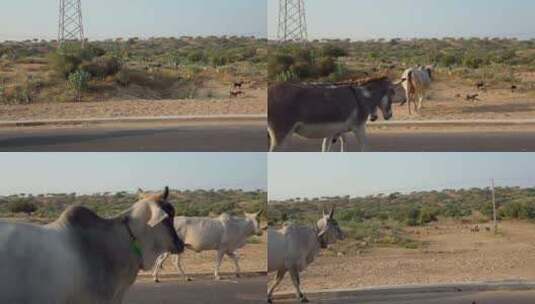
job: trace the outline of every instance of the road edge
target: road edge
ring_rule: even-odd
[[[208,123],[217,122],[234,122],[238,123],[249,122],[267,121],[267,116],[264,114],[245,114],[243,115],[202,115],[180,116],[141,117],[129,117],[107,118],[68,119],[52,119],[32,120],[10,121],[0,121],[0,128],[19,127],[57,126],[93,125],[115,123],[146,123],[163,122],[190,123],[195,123],[204,122]]]
[[[535,281],[497,281],[493,282],[452,283],[448,284],[418,285],[383,286],[351,289],[308,290],[303,291],[306,295],[322,296],[336,296],[340,297],[355,296],[372,296],[379,295],[383,296],[392,295],[435,293],[460,292],[464,292],[468,291],[475,292],[489,291],[510,290],[535,290]],[[279,299],[286,299],[295,297],[295,293],[292,292],[276,293],[274,298]]]

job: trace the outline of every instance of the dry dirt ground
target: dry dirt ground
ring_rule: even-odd
[[[62,103],[60,102],[25,104],[16,105],[0,104],[0,121],[34,120],[49,119],[73,119],[96,118],[133,117],[154,117],[163,116],[237,114],[267,114],[267,93],[265,88],[253,88],[243,87],[244,95],[235,98],[201,99],[169,100],[129,100],[115,101],[81,102],[77,103],[69,102]],[[228,88],[218,88],[223,91]]]
[[[535,224],[522,222],[504,222],[499,225],[500,234],[496,235],[483,229],[479,233],[470,232],[472,226],[454,222],[442,222],[431,226],[407,229],[413,238],[423,241],[427,244],[418,249],[386,248],[375,248],[357,255],[357,253],[347,253],[341,256],[319,256],[302,275],[302,285],[305,290],[354,288],[401,285],[516,280],[535,280]],[[290,281],[287,277],[277,291],[294,292]]]
[[[417,114],[409,115],[407,103],[402,107],[395,105],[394,110],[394,120],[448,120],[499,119],[535,119],[535,91],[527,87],[523,87],[519,84],[519,89],[514,93],[505,85],[489,87],[486,91],[478,91],[474,85],[470,85],[465,81],[457,79],[451,79],[446,75],[441,74],[435,80],[428,94],[428,98],[424,103],[424,108]],[[480,94],[479,101],[466,101],[466,94]],[[529,75],[523,75],[523,78],[527,80]]]
[[[182,257],[182,264],[186,273],[194,279],[203,279],[213,280],[213,275],[216,255],[214,251],[208,251],[199,253],[195,253],[187,249]],[[239,250],[241,273],[252,273],[265,272],[267,268],[267,251],[266,249],[267,239],[266,235],[258,239],[258,243],[248,244]],[[234,270],[234,263],[226,255],[220,269],[223,278],[233,278]],[[163,276],[167,274],[172,273],[176,275],[177,271],[172,263],[172,258],[168,258],[164,264],[164,268],[159,274]],[[143,277],[150,276],[152,272],[141,273]]]

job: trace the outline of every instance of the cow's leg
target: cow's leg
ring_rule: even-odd
[[[358,126],[353,129],[353,133],[354,133],[358,142],[359,147],[359,151],[364,152],[368,151],[368,141],[366,131],[366,125],[365,123],[359,126]]]
[[[328,151],[330,148],[332,139],[331,137],[327,137],[323,139],[322,147],[322,151],[323,153]]]
[[[235,265],[235,269],[236,277],[239,278],[240,276],[239,256],[236,252],[235,252],[229,252],[231,253],[227,253],[227,257],[228,255],[233,261]]]
[[[169,253],[164,253],[157,258],[153,271],[153,278],[154,282],[158,283],[159,281],[158,274],[161,269],[163,269],[163,265],[165,261],[169,256]]]
[[[220,280],[221,278],[219,274],[219,270],[225,253],[222,251],[218,251],[216,257],[216,264],[214,274],[215,280]]]
[[[175,269],[181,273],[185,281],[191,281],[191,277],[187,276],[182,266],[181,261],[181,256],[182,255],[178,254],[174,256],[173,263],[175,267]]]
[[[295,268],[289,270],[292,281],[293,284],[296,291],[296,294],[298,298],[301,303],[305,303],[309,302],[301,290],[300,285],[300,279],[298,270]]]
[[[277,273],[274,284],[268,289],[268,293],[267,298],[268,303],[272,303],[272,296],[275,289],[279,286],[283,279],[287,271],[285,270],[279,270]]]

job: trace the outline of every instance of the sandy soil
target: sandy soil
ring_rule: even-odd
[[[12,105],[0,104],[0,121],[52,119],[97,118],[130,117],[146,117],[192,115],[240,114],[267,114],[267,93],[265,89],[250,89],[244,88],[245,95],[236,98],[214,99],[168,100],[136,100],[66,103],[38,103],[26,105]]]
[[[424,108],[417,114],[409,115],[407,103],[402,107],[395,105],[394,110],[395,120],[428,120],[437,119],[441,120],[456,119],[506,119],[511,118],[520,119],[535,118],[535,91],[521,88],[516,93],[507,88],[492,87],[485,91],[479,91],[473,86],[469,86],[462,82],[448,79],[442,74],[433,84],[429,92],[428,98],[424,103]],[[479,101],[474,102],[465,100],[466,94],[480,94]]]
[[[240,262],[240,268],[243,273],[254,272],[265,272],[267,268],[267,252],[266,248],[267,238],[264,234],[259,240],[261,241],[257,244],[248,244],[239,250]],[[215,263],[215,259],[216,255],[215,251],[209,251],[197,253],[187,250],[182,257],[182,264],[186,273],[195,275],[202,274],[208,274],[212,279]],[[225,257],[221,266],[220,271],[222,274],[227,273],[234,273],[234,264],[231,259]],[[175,267],[172,264],[172,258],[168,258],[164,265],[164,270],[160,274],[165,275],[165,273],[176,273]],[[149,275],[151,273],[142,273],[145,275]]]
[[[302,283],[305,290],[322,289],[353,288],[394,285],[447,283],[511,280],[535,280],[535,270],[535,224],[520,222],[506,222],[499,225],[500,234],[496,236],[484,230],[476,234],[470,231],[471,225],[449,222],[421,228],[409,228],[413,238],[428,242],[421,249],[377,248],[360,254],[348,253],[342,256],[320,256],[302,275]],[[286,278],[278,291],[294,291],[290,281]]]

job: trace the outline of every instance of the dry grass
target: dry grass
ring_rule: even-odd
[[[429,245],[416,249],[388,248],[375,248],[357,255],[333,256],[321,256],[302,274],[302,283],[305,290],[345,288],[355,288],[379,286],[485,281],[516,280],[520,279],[531,280],[535,279],[535,269],[531,266],[535,264],[535,236],[533,232],[535,224],[526,222],[510,221],[501,223],[499,227],[500,232],[497,236],[484,230],[478,233],[469,232],[472,226],[453,221],[443,221],[430,226],[415,228],[407,228],[407,232],[415,239],[422,241]],[[278,291],[294,291],[289,278],[285,280]]]

